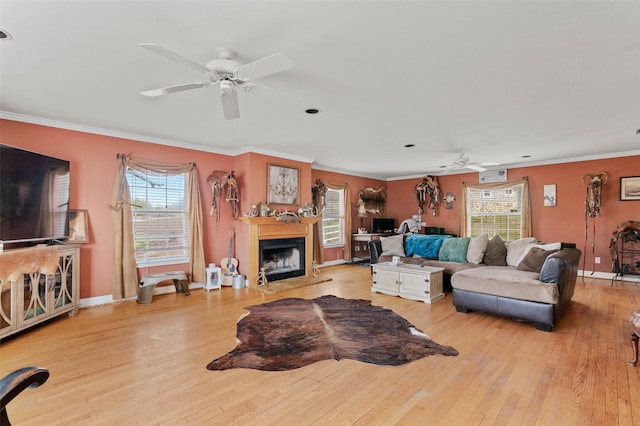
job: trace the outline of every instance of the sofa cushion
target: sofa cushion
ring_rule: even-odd
[[[467,262],[467,256],[466,256],[470,240],[470,237],[461,237],[459,238],[449,238],[444,240],[438,254],[438,259],[442,261]]]
[[[554,250],[556,251],[561,249],[561,242],[547,243],[541,243],[536,241],[531,243],[527,244],[523,253],[518,261],[518,265],[522,261],[531,249],[535,247],[545,250],[549,251],[550,250]]]
[[[546,258],[546,259],[540,270],[539,280],[546,283],[559,283],[566,266],[565,260],[559,257],[550,256]]]
[[[507,250],[507,254],[506,261],[508,266],[516,267],[522,256],[528,244],[534,242],[535,238],[531,237],[527,237],[518,240],[510,241],[505,243]]]
[[[487,266],[480,267],[457,272],[451,278],[451,283],[453,288],[515,299],[554,304],[558,303],[559,297],[558,285],[551,283],[544,283],[538,280],[538,273],[527,271],[519,271],[515,267]]]
[[[539,273],[547,257],[551,254],[557,251],[556,249],[546,250],[542,248],[536,247],[529,249],[523,259],[519,262],[516,269],[526,271],[537,272]]]
[[[436,267],[444,269],[443,274],[450,275],[460,271],[485,266],[481,264],[464,263],[460,262],[443,261],[432,259],[421,259],[420,264],[424,266]]]
[[[506,257],[507,251],[505,243],[499,234],[495,234],[488,242],[484,257],[483,259],[483,263],[488,266],[506,266]]]
[[[469,244],[466,257],[467,257],[467,262],[471,263],[476,264],[482,263],[487,247],[489,241],[488,234],[483,234],[476,237],[471,237]]]
[[[404,244],[404,235],[400,234],[387,237],[380,237],[382,248],[382,255],[395,256],[405,257]]]
[[[407,257],[415,255],[419,257],[437,259],[438,257],[438,253],[441,247],[443,240],[451,237],[447,235],[434,235],[412,234],[407,236],[405,244],[405,252]]]

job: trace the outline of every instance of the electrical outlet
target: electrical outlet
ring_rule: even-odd
[[[595,260],[595,264],[600,264],[601,262],[601,258],[599,257],[595,257],[594,262]]]

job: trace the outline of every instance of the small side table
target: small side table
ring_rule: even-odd
[[[365,259],[370,259],[370,254],[368,250],[368,245],[369,241],[381,239],[379,238],[393,235],[397,235],[393,233],[369,233],[361,234],[355,233],[357,234],[352,234],[352,245],[351,249],[352,253],[352,260],[355,260],[357,258],[364,260]]]

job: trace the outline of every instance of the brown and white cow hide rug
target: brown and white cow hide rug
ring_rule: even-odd
[[[457,356],[458,352],[454,348],[437,344],[406,320],[388,309],[371,305],[371,301],[359,299],[345,299],[330,295],[310,300],[295,298],[288,298],[244,308],[251,312],[240,319],[237,325],[237,346],[232,351],[208,364],[207,370],[222,370],[234,368],[246,368],[270,371],[281,371],[299,368],[321,360],[346,358],[379,365],[402,365],[429,355]]]

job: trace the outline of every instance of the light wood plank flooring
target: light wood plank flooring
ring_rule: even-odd
[[[532,325],[481,313],[456,313],[450,294],[444,300],[431,305],[370,292],[371,279],[367,268],[345,265],[322,269],[322,274],[333,277],[333,281],[269,296],[252,289],[193,290],[190,298],[180,294],[158,295],[149,306],[126,302],[79,310],[78,316],[60,318],[0,343],[1,375],[27,365],[39,365],[51,370],[50,380],[38,389],[27,389],[8,406],[9,417],[16,425],[174,425],[178,424],[227,425],[326,425],[412,424],[467,425],[640,425],[640,369],[628,365],[631,354],[629,317],[635,309],[640,309],[640,287],[632,283],[609,285],[609,281],[579,280],[571,309],[551,333],[537,331]],[[428,357],[400,367],[375,366],[350,360],[327,360],[289,372],[268,372],[240,369],[215,372],[204,369],[207,363],[235,347],[235,326],[245,307],[286,297],[314,298],[325,294],[373,300],[373,304],[391,308],[441,344],[454,346],[461,354],[456,357]]]

